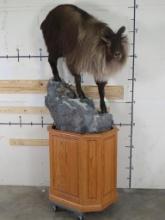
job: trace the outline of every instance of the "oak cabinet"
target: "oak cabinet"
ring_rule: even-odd
[[[116,201],[117,199],[116,183],[117,165],[117,129],[113,128],[112,130],[100,133],[92,134],[81,134],[61,131],[53,129],[49,129],[49,141],[50,163],[50,184],[49,199],[56,204],[79,212],[85,212],[100,211]]]

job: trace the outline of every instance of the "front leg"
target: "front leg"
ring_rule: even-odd
[[[108,83],[106,82],[102,82],[96,81],[96,83],[98,87],[99,94],[100,98],[100,105],[101,113],[107,113],[107,110],[106,105],[104,99],[105,93],[104,89],[106,84]]]

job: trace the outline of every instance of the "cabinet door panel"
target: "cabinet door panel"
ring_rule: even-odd
[[[106,202],[107,198],[109,201],[113,196],[114,191],[116,186],[116,138],[113,136],[104,140],[103,145],[103,160],[102,158],[103,164],[103,197],[105,200]]]
[[[53,180],[52,185],[53,183],[53,190],[57,191],[56,192],[56,196],[58,193],[64,197],[72,197],[73,199],[77,197],[78,199],[79,195],[79,152],[78,154],[79,149],[78,142],[74,140],[66,139],[58,137],[56,137],[53,141],[53,148],[51,158],[52,156],[52,162],[51,166],[53,167],[51,175],[52,175]]]

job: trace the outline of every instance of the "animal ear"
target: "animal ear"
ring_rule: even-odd
[[[120,28],[119,29],[117,33],[117,35],[121,35],[120,36],[124,33],[126,29],[125,26],[123,26]]]

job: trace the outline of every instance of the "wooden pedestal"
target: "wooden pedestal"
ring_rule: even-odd
[[[49,199],[56,204],[78,212],[87,212],[100,211],[116,201],[117,200],[116,183],[117,149],[117,129],[115,128],[109,131],[96,134],[81,134],[61,131],[53,129],[49,129],[50,162],[50,184]]]

